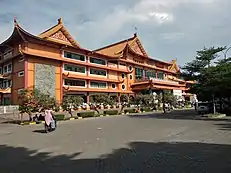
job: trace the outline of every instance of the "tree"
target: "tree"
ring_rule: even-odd
[[[27,113],[29,116],[30,121],[32,121],[32,113],[40,112],[48,108],[53,108],[56,106],[56,102],[54,98],[50,97],[50,95],[42,93],[42,92],[37,89],[35,89],[29,90],[25,89],[21,91],[18,96],[19,104],[19,110],[21,114]]]
[[[78,109],[78,108],[83,102],[83,98],[80,96],[71,95],[68,95],[64,96],[62,103],[62,106],[63,110],[68,112],[71,116],[72,117],[73,117],[72,110],[73,108],[74,110]]]
[[[203,50],[197,51],[197,55],[195,59],[191,62],[187,63],[183,68],[182,66],[183,74],[184,78],[187,80],[192,80],[196,81],[196,83],[191,85],[189,93],[190,92],[198,95],[199,100],[204,100],[209,101],[213,100],[213,104],[214,103],[214,98],[228,98],[230,101],[231,95],[231,83],[230,85],[231,79],[231,67],[230,58],[217,60],[218,57],[219,59],[219,52],[220,52],[226,49],[226,47],[212,47],[210,48],[204,48]],[[214,105],[214,113],[215,111],[215,104],[212,105]]]

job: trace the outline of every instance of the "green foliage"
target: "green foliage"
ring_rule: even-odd
[[[103,104],[104,106],[109,105],[113,105],[114,102],[112,98],[111,100],[111,97],[107,94],[95,94],[97,95],[92,95],[90,98],[90,102],[96,104]]]
[[[71,95],[66,95],[66,97],[65,95],[63,99],[62,106],[63,110],[69,112],[70,115],[73,116],[72,113],[72,109],[76,109],[74,110],[78,109],[78,108],[83,102],[83,98],[79,96]]]
[[[148,107],[146,106],[151,106],[153,103],[154,99],[153,95],[147,94],[137,94],[134,98],[133,102],[137,105],[143,106]]]
[[[203,50],[197,51],[197,55],[195,59],[191,62],[187,63],[182,69],[185,71],[183,72],[185,79],[195,80],[198,83],[190,85],[190,91],[188,92],[194,93],[198,95],[199,100],[205,101],[209,101],[212,100],[213,96],[216,98],[230,100],[231,94],[231,65],[230,58],[224,59],[218,59],[219,57],[219,53],[227,48],[225,47],[220,47],[216,48],[212,47],[208,49],[204,48]]]
[[[65,120],[65,115],[63,114],[56,114],[55,116],[54,114],[56,121],[60,121]]]
[[[141,108],[141,112],[152,112],[152,109],[149,107],[143,107],[145,108]]]
[[[77,113],[77,116],[85,118],[92,117],[94,117],[95,113],[94,111],[89,111],[87,112],[83,112]]]
[[[104,111],[104,115],[118,115],[118,110],[106,110],[108,111]]]
[[[19,109],[20,113],[27,113],[30,117],[30,121],[32,113],[37,112],[43,111],[44,109],[53,108],[56,106],[57,106],[54,98],[50,97],[50,95],[42,93],[42,92],[37,89],[31,90],[27,90],[25,89],[21,91],[18,96],[19,102]]]
[[[136,113],[136,109],[125,109],[124,111],[125,115],[127,113]]]

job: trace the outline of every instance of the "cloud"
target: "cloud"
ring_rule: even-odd
[[[0,14],[0,40],[4,40],[11,34],[13,25],[13,17],[16,16],[20,24],[24,28],[33,34],[37,34],[56,24],[57,18],[62,17],[66,27],[81,46],[90,49],[95,49],[100,47],[132,36],[135,31],[134,27],[138,28],[138,35],[149,55],[167,61],[177,58],[180,65],[190,60],[194,57],[197,50],[207,46],[220,45],[218,46],[230,45],[231,36],[230,31],[231,24],[230,20],[231,10],[230,12],[231,4],[230,0],[127,0],[125,1],[121,0],[113,1],[103,0],[99,1],[91,0],[80,1],[69,0],[68,2],[59,0],[55,1],[51,0],[36,1],[36,0],[13,0],[9,1],[0,1],[0,5],[1,9]]]

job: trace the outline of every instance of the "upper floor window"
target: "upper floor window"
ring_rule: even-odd
[[[0,74],[2,74],[2,67],[0,67]]]
[[[3,59],[5,59],[9,58],[13,56],[13,51],[14,50],[10,49],[6,51],[5,51],[3,55]]]
[[[139,68],[135,68],[135,79],[142,79],[143,77],[143,69]]]
[[[107,87],[107,83],[103,82],[90,82],[90,87],[95,88],[106,88]]]
[[[145,76],[148,78],[155,78],[156,76],[156,75],[155,71],[147,70],[145,70]]]
[[[84,80],[78,80],[64,79],[64,85],[70,86],[85,87],[86,83]]]
[[[85,56],[83,55],[81,55],[74,53],[64,51],[64,57],[67,58],[81,61],[85,61]]]
[[[76,72],[81,73],[85,73],[86,72],[86,68],[82,66],[72,65],[68,64],[64,64],[64,70],[67,71]]]
[[[93,63],[102,65],[106,65],[106,61],[101,59],[95,58],[90,57],[90,63]]]
[[[6,88],[11,87],[12,83],[12,81],[10,80],[3,80],[3,84],[2,81],[0,84],[1,88]]]
[[[160,79],[164,79],[164,73],[162,72],[157,72],[157,78]]]
[[[9,65],[4,65],[3,68],[3,74],[10,73],[12,72],[12,64],[7,64]]]
[[[24,76],[24,71],[20,71],[19,73],[18,71],[18,77],[20,77]]]
[[[106,71],[97,69],[90,69],[90,74],[98,75],[105,76],[107,75]]]

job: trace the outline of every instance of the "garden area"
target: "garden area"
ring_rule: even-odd
[[[169,109],[176,108],[180,108],[181,105],[177,100],[176,96],[173,95],[171,91],[165,90],[155,95],[148,93],[140,93],[132,96],[122,95],[120,97],[120,103],[117,96],[111,96],[108,94],[98,94],[90,96],[90,103],[86,104],[81,96],[73,95],[66,95],[64,96],[61,104],[56,103],[55,99],[48,94],[44,94],[44,93],[36,89],[32,90],[24,90],[20,92],[19,97],[20,102],[19,106],[20,120],[17,120],[16,123],[21,124],[36,124],[44,122],[44,111],[47,109],[52,109],[55,117],[57,121],[66,120],[83,119],[81,118],[97,117],[117,115],[136,114],[151,112],[156,111],[163,111],[164,107],[169,107]]]

